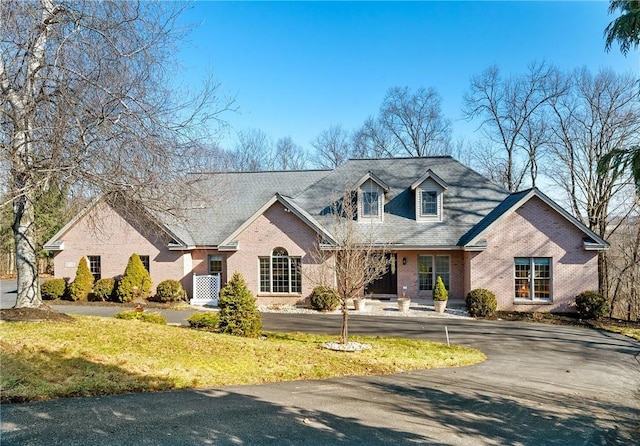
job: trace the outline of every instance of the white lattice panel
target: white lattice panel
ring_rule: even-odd
[[[193,286],[194,294],[190,304],[195,305],[210,305],[217,306],[218,302],[220,287],[220,274],[212,275],[193,275]]]

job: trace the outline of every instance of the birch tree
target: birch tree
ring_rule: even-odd
[[[12,206],[12,228],[15,245],[18,280],[17,307],[37,307],[42,304],[37,279],[36,229],[34,207],[39,195],[54,178],[64,187],[112,197],[122,206],[170,211],[178,200],[167,200],[173,190],[188,195],[189,185],[182,174],[193,167],[189,157],[194,141],[211,136],[211,128],[218,128],[220,114],[231,104],[217,95],[218,85],[209,80],[196,97],[169,85],[171,76],[177,68],[174,63],[175,43],[186,32],[175,24],[185,5],[165,2],[119,1],[8,0],[0,2],[0,159],[2,171],[8,173],[8,192],[2,206]]]

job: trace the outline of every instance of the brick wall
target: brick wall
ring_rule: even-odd
[[[448,255],[450,258],[450,280],[449,299],[460,300],[464,298],[464,266],[463,251],[453,251],[400,251],[397,253],[398,261],[398,292],[400,296],[403,291],[403,286],[407,286],[406,296],[417,298],[431,298],[431,291],[419,291],[418,280],[418,255]],[[407,260],[403,266],[403,258]]]
[[[314,250],[317,243],[317,237],[316,233],[292,213],[287,211],[281,203],[277,202],[251,223],[238,237],[239,245],[238,251],[227,253],[225,269],[229,278],[236,270],[243,275],[250,289],[261,303],[295,303],[307,297],[315,285],[319,271],[319,267],[314,261],[311,254]],[[269,257],[275,247],[281,247],[287,250],[289,256],[298,256],[302,258],[302,293],[298,295],[280,295],[259,293],[259,257]]]
[[[584,250],[582,241],[584,234],[561,215],[537,197],[533,197],[519,209],[511,214],[491,228],[486,235],[488,246],[485,251],[465,253],[465,262],[470,273],[469,279],[465,284],[465,293],[474,288],[487,288],[496,294],[499,310],[518,311],[555,311],[562,312],[573,311],[572,304],[576,295],[585,290],[598,289],[597,270],[597,252]],[[514,264],[514,257],[552,257],[552,303],[531,303],[523,304],[514,302],[515,291]]]
[[[134,253],[141,255],[148,255],[150,259],[150,273],[154,287],[163,280],[168,279],[184,280],[182,285],[188,285],[184,270],[183,253],[169,251],[166,247],[168,241],[165,234],[152,232],[147,225],[142,225],[117,213],[108,205],[100,203],[65,233],[61,238],[64,242],[64,250],[56,253],[54,259],[55,277],[74,279],[79,259],[84,256],[101,256],[101,277],[106,278],[123,274],[130,256]]]

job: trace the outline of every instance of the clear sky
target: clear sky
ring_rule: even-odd
[[[637,50],[624,57],[616,46],[608,54],[604,50],[603,30],[614,17],[607,14],[608,1],[532,2],[277,2],[225,2],[197,1],[184,17],[185,21],[198,24],[177,56],[185,69],[184,82],[197,84],[207,72],[212,72],[226,93],[235,95],[239,112],[225,117],[231,127],[230,135],[221,141],[222,146],[230,149],[234,131],[255,128],[263,130],[274,140],[286,136],[308,149],[313,138],[332,124],[340,124],[347,129],[357,129],[369,115],[376,114],[387,89],[395,86],[434,87],[443,98],[443,112],[453,123],[453,137],[473,141],[475,126],[463,120],[461,114],[462,98],[472,76],[495,64],[505,73],[523,73],[530,62],[544,60],[566,70],[586,66],[594,72],[605,66],[620,72],[640,73],[640,54]]]

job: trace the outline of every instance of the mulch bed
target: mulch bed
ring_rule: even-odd
[[[0,310],[0,320],[12,322],[38,322],[42,321],[65,322],[74,322],[74,319],[70,316],[52,309],[46,306],[44,306],[37,308],[18,308],[4,309]]]

